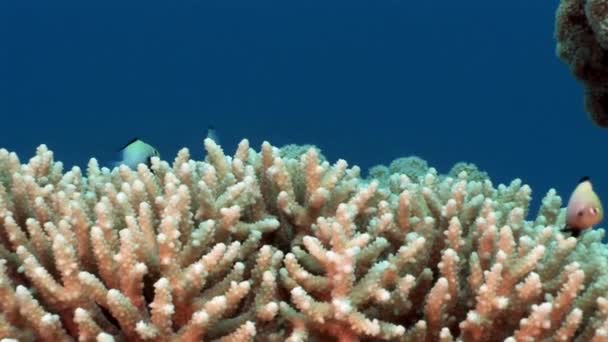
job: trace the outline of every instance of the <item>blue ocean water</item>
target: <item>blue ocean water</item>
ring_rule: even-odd
[[[116,158],[116,150],[135,136],[157,147],[163,156],[171,160],[180,147],[189,147],[195,157],[203,157],[202,144],[208,125],[215,125],[225,149],[233,150],[240,139],[246,137],[257,147],[266,139],[276,146],[290,143],[318,145],[330,160],[342,158],[365,169],[401,156],[418,155],[444,173],[457,161],[471,161],[490,174],[495,184],[519,178],[532,186],[535,203],[552,187],[566,198],[581,176],[590,176],[599,195],[608,201],[608,131],[595,127],[583,110],[582,88],[555,54],[554,17],[558,1],[463,1],[353,0],[295,1],[245,0],[125,1],[7,1],[0,1],[0,146],[19,153],[23,161],[31,156],[36,146],[45,142],[66,165],[84,165],[92,155],[104,163]]]

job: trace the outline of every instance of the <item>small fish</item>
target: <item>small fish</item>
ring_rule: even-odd
[[[220,143],[219,137],[213,125],[209,125],[211,126],[208,126],[207,134],[207,138],[211,139],[212,140],[217,144],[219,145]]]
[[[150,166],[151,162],[151,158],[155,156],[160,156],[159,152],[155,148],[148,144],[137,138],[134,138],[128,143],[122,147],[119,151],[122,157],[122,160],[115,163],[115,166],[118,166],[122,164],[126,165],[135,170],[138,164],[142,163]]]
[[[598,224],[603,218],[603,209],[599,198],[593,190],[589,177],[583,177],[571,195],[568,204],[566,211],[566,225],[563,230],[566,231],[570,231],[574,237],[578,237],[580,233]]]

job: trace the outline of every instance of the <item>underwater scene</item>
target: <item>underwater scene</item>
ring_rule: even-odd
[[[608,241],[604,209],[608,191],[608,0],[499,1],[323,0],[44,1],[0,0],[0,341],[92,341],[353,342],[357,341],[442,342],[608,341]]]

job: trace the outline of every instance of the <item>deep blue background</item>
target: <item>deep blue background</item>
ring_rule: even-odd
[[[566,198],[581,175],[591,176],[600,195],[608,200],[607,150],[608,132],[594,126],[583,110],[582,87],[572,78],[566,65],[555,56],[554,15],[558,1],[485,1],[333,0],[313,1],[257,0],[143,1],[0,1],[0,146],[17,152],[26,161],[39,143],[46,143],[66,165],[84,165],[91,155],[105,162],[115,158],[115,150],[136,135],[155,146],[170,161],[181,146],[189,147],[196,158],[203,155],[201,143],[208,125],[215,125],[226,148],[232,151],[240,138],[248,137],[256,147],[265,139],[275,145],[312,143],[318,145],[330,159],[342,158],[365,169],[401,156],[419,155],[445,173],[455,161],[470,161],[489,172],[496,184],[519,177],[532,186],[536,203],[553,186]]]

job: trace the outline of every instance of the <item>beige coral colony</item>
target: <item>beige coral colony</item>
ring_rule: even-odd
[[[150,166],[103,168],[92,158],[85,172],[76,167],[66,172],[43,144],[26,164],[16,154],[0,149],[0,337],[5,341],[471,341],[608,341],[608,248],[602,243],[603,229],[589,230],[577,239],[559,231],[565,221],[561,198],[550,189],[536,215],[527,215],[532,189],[517,179],[507,185],[494,186],[486,175],[467,165],[444,176],[412,158],[378,177],[362,178],[357,167],[349,167],[343,159],[331,164],[314,148],[287,147],[280,149],[263,142],[259,153],[244,139],[230,157],[212,139],[205,139],[206,159],[193,161],[187,149],[182,149],[171,164],[154,156]]]
[[[553,189],[547,192],[537,213],[528,213],[532,190],[517,178],[508,185],[494,186],[489,177],[471,165],[461,164],[444,176],[415,157],[374,169],[366,179],[345,161],[327,162],[317,149],[294,146],[276,148],[265,142],[257,152],[243,139],[230,157],[212,139],[205,139],[206,159],[193,161],[187,149],[181,149],[172,163],[153,157],[149,166],[103,168],[92,158],[84,172],[78,166],[66,171],[44,144],[26,164],[14,153],[0,149],[0,341],[13,341],[331,341],[507,341],[579,341],[608,342],[608,247],[602,243],[604,229],[594,228],[575,238],[561,231],[565,218],[562,199]],[[603,35],[608,6],[603,0],[561,0],[556,23],[558,52],[587,87],[587,108],[600,125],[606,92]]]

